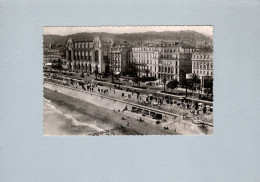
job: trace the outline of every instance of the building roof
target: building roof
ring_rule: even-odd
[[[213,53],[213,49],[209,48],[203,48],[201,49],[197,49],[193,52],[196,53]]]

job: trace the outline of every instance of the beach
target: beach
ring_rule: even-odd
[[[122,112],[116,112],[109,109],[99,107],[95,105],[79,99],[73,98],[69,96],[44,88],[44,135],[49,136],[79,135],[145,135],[165,135],[169,134],[171,135],[176,134],[172,131],[163,130],[162,126],[149,123],[145,122],[138,122],[135,117],[131,117],[127,116]],[[121,120],[123,116],[125,119]]]

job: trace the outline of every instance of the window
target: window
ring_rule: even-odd
[[[95,61],[98,61],[98,51],[95,51]]]
[[[104,60],[108,60],[108,52],[109,51],[105,50],[103,52],[103,58]]]

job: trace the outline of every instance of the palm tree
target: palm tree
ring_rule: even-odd
[[[201,81],[198,75],[194,74],[192,74],[192,76],[191,80],[194,85],[195,83],[195,91],[197,87],[198,86],[196,85],[201,83]]]
[[[164,91],[165,93],[165,88],[167,80],[165,76],[164,76],[162,80],[162,81],[164,85]]]
[[[186,79],[183,79],[180,83],[182,87],[185,87],[186,92],[185,90],[185,95],[187,98],[187,89],[193,88],[191,86],[191,81],[190,80],[185,78]]]
[[[96,81],[97,80],[98,72],[97,70],[94,71],[95,77]]]
[[[114,73],[112,69],[111,73],[112,83],[114,83]]]

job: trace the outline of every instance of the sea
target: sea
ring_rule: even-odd
[[[113,128],[103,125],[102,124],[102,121],[92,117],[85,114],[84,115],[78,112],[72,111],[62,105],[55,103],[48,99],[44,98],[44,135],[46,136],[50,135],[51,136],[55,135],[59,136],[66,135],[89,135],[107,130]],[[98,125],[102,125],[102,128],[98,126]]]

